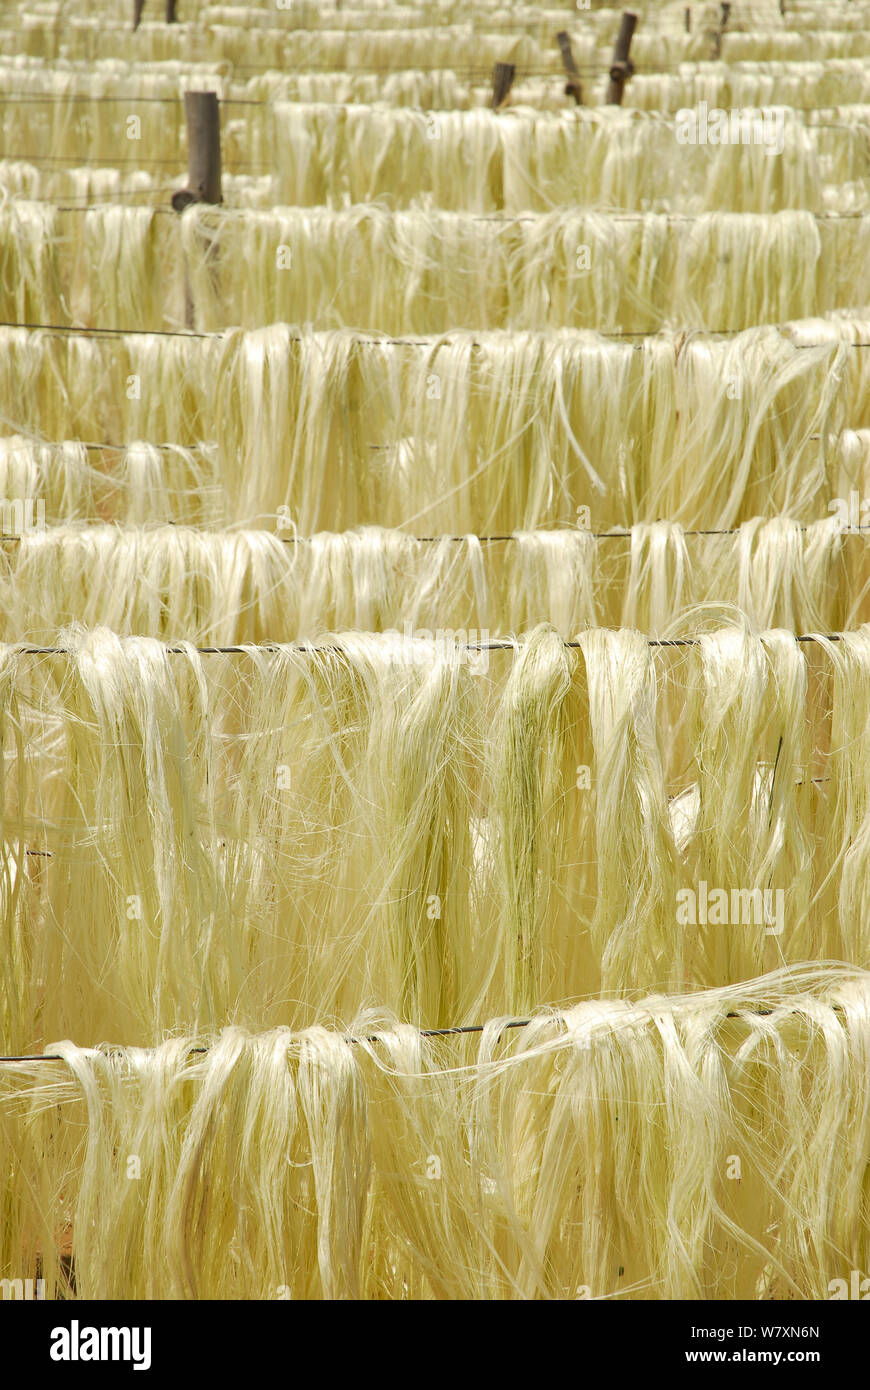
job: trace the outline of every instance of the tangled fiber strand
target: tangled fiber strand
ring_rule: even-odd
[[[76,1289],[83,1298],[744,1298],[827,1298],[833,1280],[869,1266],[866,1184],[870,1098],[870,987],[867,974],[819,965],[690,996],[592,1002],[538,1015],[523,1029],[504,1030],[504,1018],[492,1018],[480,1036],[432,1040],[371,1014],[356,1021],[355,1039],[321,1029],[250,1034],[232,1027],[216,1038],[174,1038],[152,1051],[50,1045],[61,1061],[2,1066],[0,1121],[7,1136],[4,1269],[39,1250],[52,1288],[64,1288],[53,1252],[59,1233],[46,1211],[72,1226]]]

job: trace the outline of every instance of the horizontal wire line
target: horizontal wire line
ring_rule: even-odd
[[[582,534],[597,540],[633,539],[633,529],[621,529],[604,532],[593,532],[579,527],[539,526],[520,533],[481,535],[473,533],[417,536],[397,528],[385,528],[417,544],[460,543],[475,540],[481,543],[502,543],[515,542],[525,536]],[[71,525],[76,536],[86,535],[88,529],[99,530],[108,527],[119,534],[140,534],[136,528],[116,525],[112,522],[91,522],[82,527],[72,523],[61,523],[46,530],[29,534],[50,534]],[[234,536],[243,533],[224,527],[209,531],[202,528],[179,526],[174,522],[164,522],[143,530],[143,538],[160,528],[172,526],[180,530],[195,530],[199,536],[210,535]],[[723,537],[741,534],[742,527],[711,529],[683,529],[681,533],[684,537],[710,536]],[[316,539],[316,535],[306,536],[276,536],[281,544],[310,544]],[[840,534],[845,537],[870,532],[870,524],[845,528]],[[22,533],[0,533],[0,542],[20,543],[23,538]],[[641,522],[635,524],[642,527],[660,524],[679,525],[659,518],[656,522]],[[256,534],[275,534],[263,528],[244,528]],[[761,520],[765,523],[781,519],[779,514]],[[809,528],[809,524],[801,524],[797,529],[805,533]],[[817,522],[831,521],[831,516],[817,518]],[[343,535],[348,532],[325,532],[318,534]]]
[[[428,74],[449,71],[474,79],[482,86],[490,84],[492,76],[492,61],[487,59],[478,63],[452,63],[448,70],[441,64],[405,64],[373,63],[345,65],[340,59],[333,63],[308,63],[297,71],[306,75],[389,75],[408,72]],[[787,68],[806,66],[814,60],[807,58],[762,59],[740,58],[729,62],[723,58],[689,57],[671,63],[635,64],[632,76],[652,76],[673,72],[693,76],[716,75],[724,69],[742,75],[752,75],[757,66],[774,61]],[[206,53],[190,59],[191,68],[204,68],[203,79],[213,77],[218,81],[223,75],[216,70],[227,63],[231,69],[230,78],[240,72],[272,72],[285,76],[286,70],[276,63],[236,62],[222,55],[211,57]],[[564,80],[564,69],[555,59],[547,66],[515,62],[517,78],[530,77]],[[831,55],[820,62],[827,75],[839,73],[829,64],[846,62],[865,63],[868,55]],[[395,30],[340,29],[336,30],[296,30],[311,35],[341,33],[351,40],[362,33],[395,34]],[[579,73],[609,75],[611,61],[603,58],[600,63],[583,61],[576,64]],[[473,39],[491,37],[504,40],[534,37],[519,31],[510,32],[481,30],[474,33]],[[752,31],[775,42],[780,42],[784,34],[795,30],[777,30]],[[66,61],[82,65],[101,60],[98,53],[89,58],[71,56]],[[55,68],[56,56],[48,58],[48,71],[75,72],[75,68]],[[864,32],[856,29],[830,31],[804,30],[809,34],[828,32],[847,35]],[[176,60],[144,59],[151,72],[162,63]],[[191,26],[178,24],[174,27],[189,39]],[[273,30],[266,32],[278,37],[294,30]],[[118,23],[115,31],[131,32],[125,25]],[[405,29],[402,36],[426,31]],[[207,38],[206,30],[200,30],[193,36]],[[26,72],[47,70],[33,67],[20,69]],[[457,37],[457,43],[466,40],[471,36],[464,34]],[[136,60],[119,59],[132,65]],[[93,29],[84,32],[96,35]]]
[[[705,70],[726,68],[741,75],[771,60],[740,58],[730,62],[723,58],[689,57],[671,63],[651,64],[640,63],[634,66],[633,76],[648,76],[674,72],[689,75],[706,75]],[[440,73],[446,71],[443,64],[416,64],[412,66],[374,63],[350,65],[337,61],[333,64],[308,64],[298,71],[307,74],[388,75],[405,72]],[[257,26],[249,26],[253,32],[286,39],[289,34],[304,33],[311,36],[340,33],[349,41],[361,34],[391,35],[398,31],[387,29],[322,29],[281,27],[266,30]],[[224,56],[209,57],[207,53],[190,60],[192,67],[216,68],[229,62],[233,74],[246,71],[285,73],[276,63],[236,63]],[[484,29],[468,34],[467,25],[463,25],[464,32],[457,35],[457,43],[490,37],[507,42],[512,38],[539,40],[522,29],[504,30]],[[548,66],[527,65],[516,61],[517,78],[532,77],[564,79],[564,69],[554,61]],[[451,64],[449,70],[455,73],[479,77],[479,86],[492,82],[492,63],[487,60],[479,63]],[[755,35],[778,42],[787,34],[801,32],[809,35],[831,32],[842,35],[861,34],[862,30],[788,29],[750,31]],[[192,37],[208,41],[209,31],[189,22],[172,26],[188,41]],[[579,74],[609,74],[611,61],[603,58],[601,62],[581,62],[576,64]],[[51,33],[64,26],[100,38],[100,32],[90,27],[74,24],[67,16],[51,24]],[[835,62],[866,62],[867,55],[846,54],[822,59],[822,66],[835,74],[839,71],[828,67]],[[807,65],[812,59],[787,58],[772,60],[788,67]],[[119,21],[104,28],[104,32],[133,33],[127,25]],[[403,36],[424,33],[430,26],[400,30]],[[69,61],[81,63],[100,60],[97,53],[91,59],[72,57]],[[210,32],[221,38],[221,26],[213,26]],[[609,46],[611,40],[601,39],[603,46]],[[673,35],[682,34],[682,29],[674,29]],[[154,64],[167,60],[144,60]],[[456,29],[456,25],[448,25],[441,28]],[[583,37],[575,32],[571,38]],[[215,71],[214,76],[217,80],[221,75]],[[730,37],[726,30],[724,38]],[[62,71],[70,69],[48,69]]]
[[[136,156],[96,158],[91,156],[86,151],[74,155],[64,156],[27,153],[18,155],[13,158],[6,157],[4,162],[34,164],[80,164],[84,166],[100,168],[121,165],[132,165],[139,169],[156,166],[176,165],[185,163],[185,156],[181,154],[165,158],[144,158]],[[237,160],[224,155],[224,173],[231,175],[234,169],[258,169],[270,171],[274,167],[272,161],[255,161]]]
[[[441,1037],[482,1033],[487,1025],[473,1024],[430,1029],[416,1029],[420,1037]],[[37,1054],[33,1055],[0,1056],[0,1063],[62,1062],[67,1059],[55,1054]],[[729,1011],[723,1016],[727,1019],[742,1019],[747,1015],[755,1017],[769,1017],[775,1013],[775,1009],[768,1007],[747,1007],[741,1010]],[[351,1044],[380,1042],[388,1034],[386,1028],[383,1032],[358,1036],[351,1034],[338,1034]],[[517,1029],[529,1026],[537,1020],[527,1018],[507,1021],[500,1025],[500,1032],[510,1029]],[[189,1055],[206,1054],[210,1051],[210,1046],[200,1045],[189,1048]],[[842,1012],[842,1006],[835,1004],[831,1007],[837,1012]],[[540,1015],[540,1021],[546,1020],[549,1015]]]
[[[226,646],[198,646],[193,648],[199,655],[224,654],[250,655],[259,652],[275,652],[287,650],[306,655],[324,652],[342,652],[343,648],[335,643],[304,643],[296,641],[287,643],[268,642]],[[519,638],[513,639],[504,638],[481,642],[456,642],[452,644],[457,650],[492,651],[503,650],[507,651],[520,650],[523,644]],[[77,649],[70,647],[42,646],[10,643],[6,647],[10,654],[18,656],[31,655],[75,655]],[[703,638],[647,638],[647,645],[651,647],[693,647],[699,645]],[[801,643],[840,642],[850,633],[796,634],[794,640]],[[166,654],[186,654],[186,647],[165,645]],[[582,642],[576,639],[562,639],[566,648],[582,648]],[[602,629],[617,632],[625,629]]]
[[[160,336],[197,339],[221,339],[234,330],[229,328],[210,332],[129,328],[84,327],[65,325],[0,321],[0,328],[22,329],[27,331],[78,336]],[[578,327],[574,332],[594,334],[601,338],[619,340],[632,338],[653,339],[668,334],[689,336],[730,337],[764,328],[781,329],[783,325],[767,323],[743,328],[726,329],[663,327],[646,330],[620,330],[606,331]],[[353,343],[369,346],[430,347],[437,343],[448,347],[452,336],[467,330],[452,329],[423,338],[418,336],[398,337],[352,334]],[[840,337],[819,342],[790,344],[796,350],[843,346],[850,348],[870,348],[870,342],[846,341]],[[288,341],[297,342],[306,341],[303,335],[294,335]],[[246,333],[255,333],[268,324],[255,328],[242,329]],[[509,334],[514,330],[486,330],[496,334]],[[481,345],[474,341],[471,346],[476,348]]]
[[[376,213],[386,212],[389,217],[405,216],[419,211],[426,215],[434,214],[443,218],[508,226],[539,223],[559,212],[573,212],[577,215],[608,222],[640,223],[656,219],[670,223],[695,223],[704,218],[726,217],[757,221],[763,218],[776,217],[777,213],[733,211],[722,209],[692,214],[669,212],[613,212],[595,208],[577,208],[571,204],[535,213],[474,213],[459,209],[419,209],[412,206],[385,210],[379,206],[365,203],[346,208],[331,208],[318,204],[307,205],[275,204],[273,208],[234,206],[202,202],[197,205],[208,210],[217,218],[242,217],[266,217],[276,209],[290,208],[298,212],[339,217],[373,207]],[[779,211],[807,213],[816,223],[849,221],[870,219],[870,209],[841,212],[808,213],[807,209],[782,209]],[[63,211],[82,212],[90,208],[67,205],[45,198],[30,198],[16,193],[10,195],[9,204],[14,209],[16,203],[37,203]],[[23,156],[21,161],[30,163],[59,162],[74,163],[80,156],[60,157],[37,157]],[[269,170],[269,177],[278,176],[271,161],[248,163],[229,161],[236,168],[260,168]],[[111,167],[120,163],[136,163],[136,160],[91,160],[83,153],[84,168],[93,165]],[[167,164],[184,162],[180,156],[177,160],[143,161],[139,164]],[[117,207],[148,207],[148,204],[124,202],[118,199]],[[161,190],[143,189],[138,191],[143,198]],[[165,212],[174,210],[153,206],[152,211]],[[225,161],[224,173],[233,174]],[[184,177],[183,170],[177,177]]]
[[[0,105],[31,104],[121,104],[131,106],[146,104],[183,105],[183,93],[176,96],[124,96],[104,95],[92,96],[80,93],[35,93],[17,94],[0,92]],[[343,109],[368,109],[374,104],[366,102],[343,103],[325,100],[301,101],[298,97],[277,95],[266,98],[219,97],[220,106],[243,106],[270,107],[280,104],[297,104],[307,106],[334,106]],[[749,111],[750,115],[776,110],[807,113],[835,111],[844,106],[864,104],[847,102],[800,106],[790,103],[770,101],[765,103],[743,103],[727,110]],[[585,120],[586,113],[613,109],[600,106],[587,106],[579,109],[585,114],[580,115],[576,107],[554,110],[548,114],[577,118],[572,122],[578,129],[598,131],[595,122]],[[655,117],[674,117],[686,108],[664,110],[660,108],[622,107],[621,111],[633,119],[653,121]],[[426,114],[446,114],[487,111],[486,106],[422,108]],[[857,127],[845,122],[804,122],[806,129],[840,129],[857,131]],[[407,106],[390,108],[421,114],[421,108]],[[562,72],[553,74],[554,81],[562,81],[566,75]],[[495,120],[503,119],[503,113],[493,113]],[[419,69],[403,70],[416,73]],[[53,156],[38,156],[50,160]],[[335,75],[344,75],[339,69]],[[201,80],[208,80],[208,73]]]
[[[160,330],[126,329],[99,327],[90,328],[52,324],[22,323],[7,321],[0,321],[0,327],[18,328],[28,331],[44,331],[48,333],[63,334],[78,336],[100,335],[117,336],[146,336],[150,335],[202,339],[223,337],[228,330],[206,333],[195,332],[188,330]]]

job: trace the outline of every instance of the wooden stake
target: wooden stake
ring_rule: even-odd
[[[638,16],[633,12],[627,10],[622,13],[621,23],[615,46],[610,70],[606,104],[622,104],[625,84],[634,70],[629,55],[631,42],[637,23]]]
[[[515,77],[515,65],[501,62],[497,62],[494,67],[492,81],[492,95],[491,106],[493,110],[498,110],[506,101]]]
[[[687,6],[685,9],[685,31],[690,34],[691,31],[691,8]]]
[[[216,93],[191,91],[184,94],[188,142],[188,186],[174,194],[171,201],[173,209],[180,213],[192,204],[202,202],[219,205],[222,201],[219,101]],[[191,329],[195,327],[193,302],[189,283],[185,274],[185,325]],[[206,257],[210,249],[206,246]]]
[[[136,31],[140,22],[145,0],[134,0],[134,7],[133,30]]]
[[[218,204],[222,202],[220,129],[219,103],[217,93],[190,91],[184,94],[188,141],[188,186],[172,195],[172,207],[180,213],[193,202],[204,202]]]
[[[714,59],[718,60],[721,56],[722,46],[722,37],[729,20],[731,5],[726,0],[722,0],[720,7],[721,15],[719,29],[713,33],[713,49]]]
[[[565,94],[574,97],[575,104],[582,105],[582,88],[578,70],[573,55],[570,38],[567,32],[561,30],[556,36],[568,80],[565,87]]]
[[[167,24],[177,23],[177,16],[176,12],[177,6],[177,0],[166,0],[165,11],[165,20]]]

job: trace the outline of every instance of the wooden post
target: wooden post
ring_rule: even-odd
[[[134,0],[134,7],[133,30],[136,31],[140,22],[145,0]]]
[[[177,8],[177,0],[166,0],[165,9],[165,22],[168,24],[177,23],[177,18],[176,10]]]
[[[180,213],[194,203],[220,204],[222,200],[220,132],[220,114],[217,93],[190,91],[184,93],[188,141],[188,186],[174,194],[171,201],[173,209]],[[188,328],[195,328],[194,306],[189,282],[185,274],[185,321]],[[210,249],[206,244],[206,257]]]
[[[492,93],[491,106],[493,110],[498,110],[506,101],[515,76],[515,65],[501,62],[497,62],[494,67],[492,81]]]
[[[172,195],[172,207],[180,213],[193,202],[204,202],[218,204],[222,202],[220,129],[219,104],[217,94],[213,92],[188,91],[184,94],[188,141],[188,186]]]
[[[606,104],[622,104],[625,84],[634,70],[629,55],[631,42],[637,23],[637,14],[627,10],[622,13],[621,23],[615,46],[610,70]]]
[[[565,88],[565,94],[574,97],[575,104],[582,105],[582,88],[578,70],[573,55],[570,38],[567,32],[561,30],[556,36],[562,59],[567,75],[567,80]]]
[[[722,0],[720,7],[720,24],[718,30],[714,32],[713,39],[713,55],[715,60],[719,60],[721,56],[722,46],[722,37],[729,20],[731,5],[726,0]]]
[[[691,8],[687,6],[685,9],[685,29],[686,33],[691,33]]]

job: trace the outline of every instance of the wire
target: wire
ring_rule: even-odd
[[[93,335],[128,336],[157,336],[186,337],[199,339],[223,337],[225,332],[199,333],[187,330],[151,330],[99,327],[85,327],[5,321],[0,321],[0,327],[18,328],[29,331],[43,331],[49,333],[65,334],[83,336]]]
[[[668,212],[607,212],[594,209],[589,210],[592,216],[616,223],[643,223],[650,219],[659,219],[669,223],[695,223],[712,215],[708,212],[695,214],[683,214]],[[481,214],[468,214],[461,210],[446,210],[447,217],[507,226],[541,223],[551,212],[513,214],[500,212]],[[198,204],[201,208],[209,208],[219,217],[246,217],[250,214],[266,214],[272,209],[243,206],[236,207],[202,202]],[[857,210],[848,212],[810,213],[816,223],[870,219],[870,210]],[[47,198],[28,198],[14,193],[10,200],[13,207],[16,202],[33,203],[55,207],[58,212],[87,212],[91,208],[59,203]],[[140,203],[126,203],[119,200],[115,205],[121,207],[151,207],[155,213],[175,213],[173,209]],[[275,177],[272,163],[245,164],[234,162],[235,168],[266,168],[269,172],[268,177]],[[747,212],[725,214],[748,219],[767,217],[766,213]],[[88,160],[86,166],[102,164],[111,167],[118,163],[135,161],[110,160],[102,161]],[[319,205],[312,205],[317,210],[339,216],[348,209],[332,209]],[[134,189],[144,198],[168,189]],[[53,157],[36,158],[25,155],[24,160],[33,163],[52,162]],[[80,156],[71,156],[63,162],[73,163]],[[181,163],[177,161],[150,161],[150,163]],[[232,172],[225,167],[223,171],[232,177]],[[384,210],[375,205],[377,211]]]
[[[417,536],[395,527],[398,533],[419,544],[460,543],[473,539],[483,544],[516,542],[520,537],[517,533],[494,535],[477,535],[470,533],[463,535],[446,534]],[[594,532],[578,527],[538,527],[528,534],[573,534],[579,532],[597,540],[629,539],[633,538],[633,529],[616,529],[605,532]],[[705,536],[732,536],[740,533],[741,527],[718,529],[682,529],[682,535],[686,537]],[[279,536],[277,540],[286,545],[312,543],[314,536]],[[842,530],[841,534],[846,536],[859,534],[870,531],[870,525],[859,525]],[[0,541],[19,544],[23,537],[22,533],[0,533]],[[89,525],[99,530],[107,524],[116,529],[113,523],[94,522],[78,529],[84,531]],[[86,448],[123,448],[127,446],[91,446]],[[798,529],[805,533],[809,528],[807,524],[801,524]],[[174,520],[157,525],[176,525]],[[821,517],[819,521],[829,521],[831,517]],[[152,446],[160,449],[176,446]],[[775,515],[767,520],[778,519]],[[122,533],[125,528],[118,527]]]
[[[519,539],[518,534],[475,535],[469,532],[469,535],[446,535],[408,536],[417,543],[438,543],[443,542],[462,543],[471,538],[483,543],[503,543],[514,542]],[[565,534],[581,533],[597,540],[628,539],[633,538],[633,529],[616,529],[605,532],[594,532],[578,527],[542,527],[534,528],[531,535],[539,532]],[[720,529],[683,529],[682,536],[730,536],[740,533],[741,527]],[[284,544],[298,544],[311,543],[315,537],[309,536],[278,537]],[[849,528],[843,531],[843,536],[870,531],[870,525]],[[20,540],[22,536],[9,534],[0,538],[7,540]],[[809,527],[802,524],[799,528],[804,533]],[[829,516],[818,520],[830,520]]]
[[[487,1025],[480,1024],[431,1029],[417,1029],[420,1037],[441,1037],[482,1033]],[[0,1056],[0,1063],[12,1064],[38,1062],[63,1062],[64,1058],[55,1054],[37,1054],[33,1055]],[[775,1013],[775,1008],[761,1007],[730,1011],[725,1014],[725,1019],[741,1019],[747,1015],[758,1017],[769,1017]],[[375,1043],[382,1040],[384,1032],[358,1036],[347,1034],[343,1035],[348,1043],[359,1044],[364,1042]],[[523,1028],[531,1025],[535,1020],[528,1018],[506,1021],[500,1025],[500,1031]],[[210,1049],[206,1044],[190,1047],[190,1054],[206,1054]],[[831,1007],[838,1013],[843,1012],[842,1005],[834,1003]]]
[[[200,646],[193,648],[199,655],[248,655],[255,651],[261,652],[294,651],[305,655],[324,652],[339,652],[343,649],[335,643],[303,643],[298,641],[287,643],[267,642],[228,646]],[[519,638],[499,638],[483,642],[456,642],[452,644],[456,649],[479,651],[507,651],[518,650],[521,644]],[[73,655],[75,649],[66,647],[34,646],[8,643],[7,653],[19,656],[30,655]],[[699,645],[701,638],[648,638],[647,645],[651,647],[691,647]],[[839,633],[795,635],[794,640],[801,643],[840,642],[847,634]],[[171,646],[164,648],[168,654],[186,654],[187,647]],[[581,648],[582,642],[577,639],[563,639],[565,648]]]
[[[29,104],[103,104],[121,104],[132,107],[142,104],[159,104],[181,106],[184,94],[173,96],[124,96],[104,95],[94,96],[78,93],[0,93],[0,105]],[[270,107],[292,101],[292,97],[277,95],[266,98],[219,97],[220,106],[241,106]],[[769,102],[746,108],[753,111],[761,111],[781,106],[788,111],[809,113],[839,110],[836,104],[829,103],[801,106],[783,103]],[[631,113],[632,118],[651,119],[655,117],[674,117],[684,108],[670,110],[625,106],[621,110]],[[856,131],[858,127],[842,122],[814,122],[804,123],[808,129],[838,129]],[[577,72],[589,74],[599,72],[604,76],[609,68],[580,67]],[[533,73],[530,69],[526,75],[562,78],[564,73]],[[593,122],[577,121],[578,129],[594,131]],[[318,106],[345,106],[340,102],[318,101],[310,104]],[[603,110],[601,106],[588,106],[580,108],[584,113]],[[407,72],[437,72],[443,69],[412,69]],[[566,106],[565,112],[577,115],[578,108]],[[315,73],[333,73],[335,69],[313,69]],[[478,85],[483,89],[489,86],[489,76]],[[54,156],[36,156],[37,161],[52,160]],[[460,110],[464,108],[432,108],[437,112],[444,110]],[[219,76],[207,74],[200,80],[207,80],[212,75],[217,82]],[[364,107],[370,103],[352,103]],[[384,72],[402,71],[386,68]],[[515,79],[513,89],[519,85]],[[141,161],[145,163],[166,161]],[[17,155],[17,159],[29,157]]]
[[[219,339],[226,335],[229,329],[205,333],[181,330],[88,327],[8,321],[0,321],[0,327],[69,335],[162,336],[201,339]],[[782,325],[756,325],[751,328],[733,328],[725,329],[662,327],[645,331],[576,329],[576,333],[589,332],[607,340],[654,339],[666,333],[681,334],[685,337],[697,335],[712,337],[729,337],[752,331],[758,327],[782,327]],[[373,336],[355,334],[353,339],[356,344],[370,346],[431,347],[434,343],[449,344],[450,334],[450,330],[445,334],[434,334],[429,338]],[[840,345],[852,348],[870,348],[870,342],[857,341],[849,342],[834,338],[821,342],[792,344],[795,350],[809,350]],[[294,335],[288,340],[294,342],[306,341],[301,335]],[[481,344],[475,341],[471,347],[480,348]],[[642,349],[642,343],[637,343],[636,350]],[[244,330],[253,333],[257,329]]]
[[[84,162],[88,167],[114,167],[118,165],[134,165],[138,170],[153,166],[179,165],[185,163],[185,156],[181,154],[166,158],[153,158],[147,159],[136,156],[123,157],[115,156],[99,159],[92,157],[85,152],[67,156],[34,154],[30,153],[17,155],[14,160],[7,162],[38,164],[75,164]],[[238,169],[255,169],[272,171],[274,164],[270,161],[251,161],[228,158],[225,154],[223,162],[224,172],[229,174]]]
[[[437,1029],[418,1030],[421,1037],[438,1037],[481,1033],[486,1025],[476,1024],[446,1027]],[[49,1054],[39,1054],[31,1056],[0,1056],[0,1063],[15,1063],[37,1061],[63,1061],[61,1056]],[[362,1037],[346,1034],[345,1038],[349,1043],[378,1042],[384,1034],[369,1034]],[[529,1026],[531,1019],[510,1020],[501,1025],[502,1029],[516,1029]],[[190,1049],[190,1054],[206,1054],[210,1049],[206,1046],[195,1046]]]

